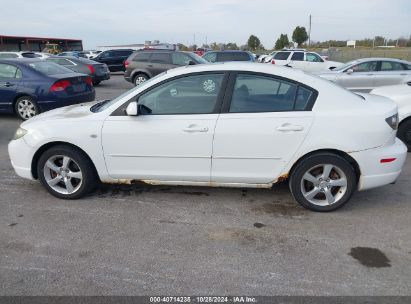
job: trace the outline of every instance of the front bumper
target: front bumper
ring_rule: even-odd
[[[379,148],[351,153],[349,154],[356,160],[360,167],[361,175],[358,185],[358,190],[366,190],[393,183],[397,180],[401,172],[407,156],[407,148],[402,141],[396,138],[394,143]],[[381,159],[388,159],[391,158],[395,158],[395,161],[386,163],[381,163]]]
[[[33,156],[32,150],[30,146],[26,143],[24,137],[19,139],[11,141],[8,146],[8,150],[12,165],[17,175],[24,178],[34,180],[31,169],[31,164]]]
[[[107,80],[111,79],[110,78],[110,73],[106,73],[108,74],[98,75],[94,75],[92,78],[93,82]]]

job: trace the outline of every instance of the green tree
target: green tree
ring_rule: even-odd
[[[289,43],[288,35],[286,34],[281,34],[279,38],[277,40],[275,44],[275,49],[279,50],[289,46],[290,42]]]
[[[260,39],[254,35],[251,35],[248,40],[247,44],[250,49],[254,51],[262,47]]]
[[[239,48],[236,43],[230,43],[232,42],[228,43],[225,45],[225,49],[228,50],[239,50]]]
[[[307,41],[308,39],[308,35],[306,30],[305,27],[301,27],[297,26],[294,31],[292,37],[293,41],[298,44],[298,47],[301,47],[303,43]]]

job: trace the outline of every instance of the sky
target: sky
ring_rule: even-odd
[[[312,41],[335,40],[354,40],[380,35],[390,38],[409,37],[411,33],[411,0],[296,0],[167,0],[36,0],[16,1],[0,0],[1,15],[0,22],[0,35],[15,35],[82,39],[85,49],[96,48],[97,46],[135,43],[143,43],[147,40],[158,40],[171,43],[195,44],[200,45],[206,42],[234,42],[240,45],[246,44],[248,38],[252,33],[258,37],[266,48],[272,48],[281,33],[287,34],[291,37],[293,29],[297,26],[304,26],[308,28],[310,13],[312,17]]]

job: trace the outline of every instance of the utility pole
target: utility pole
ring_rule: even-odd
[[[311,43],[311,32],[312,20],[312,16],[310,13],[309,18],[309,40],[308,44],[310,47]]]

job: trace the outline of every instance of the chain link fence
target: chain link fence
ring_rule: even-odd
[[[331,50],[333,49],[328,50],[328,54],[329,60],[341,62],[346,62],[357,59],[373,57],[392,58],[406,60],[411,62],[411,48],[399,49],[363,49],[365,50],[357,49],[350,49],[341,49]]]

